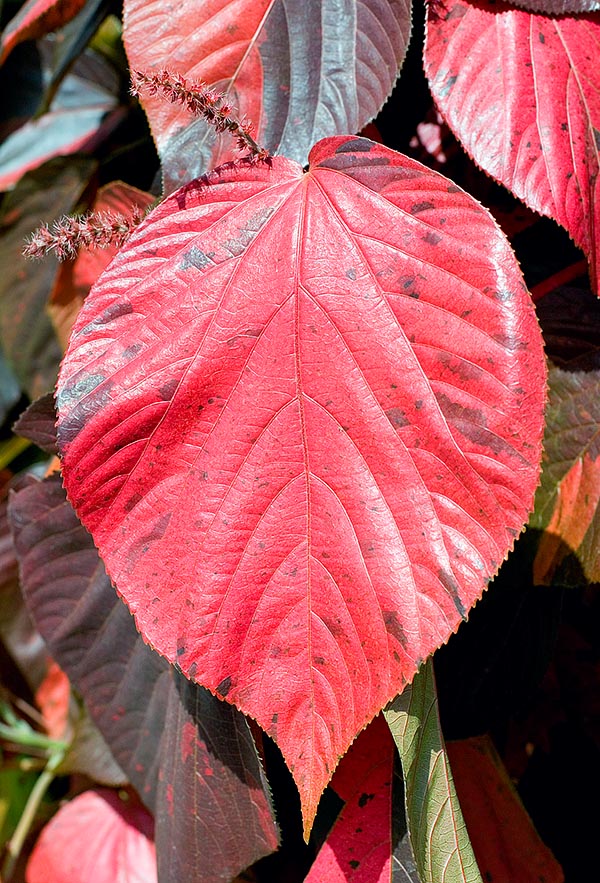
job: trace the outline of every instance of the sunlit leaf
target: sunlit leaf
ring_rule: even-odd
[[[425,58],[426,69],[433,95],[445,118],[470,155],[484,169],[535,210],[558,221],[588,257],[596,291],[600,256],[599,211],[600,76],[597,61],[600,54],[600,17],[596,14],[574,17],[552,17],[533,14],[498,3],[482,2],[473,5],[465,0],[442,0],[429,4]]]
[[[392,90],[406,51],[411,25],[410,0],[350,0],[342,5],[335,0],[305,0],[296,4],[278,0],[185,0],[171,7],[158,0],[126,0],[124,7],[124,38],[131,69],[147,72],[168,67],[173,72],[224,90],[235,108],[255,126],[255,137],[264,147],[304,164],[313,143],[321,137],[359,131],[380,109]],[[213,130],[202,120],[191,120],[187,111],[156,96],[142,99],[162,161],[166,192],[233,157],[231,141],[227,136],[216,139]]]
[[[59,383],[59,445],[63,452],[66,487],[147,641],[194,679],[252,716],[276,739],[299,785],[308,827],[324,786],[353,738],[413,675],[420,662],[455,630],[511,547],[531,504],[538,474],[546,374],[539,330],[512,251],[487,212],[450,182],[409,159],[365,139],[340,137],[313,147],[309,173],[288,160],[224,170],[211,185],[195,182],[164,201],[140,226],[94,288],[78,317]]]
[[[392,791],[394,764],[394,743],[384,719],[378,716],[352,745],[336,771],[331,786],[346,803],[338,819],[322,847],[306,878],[307,883],[392,883]]]

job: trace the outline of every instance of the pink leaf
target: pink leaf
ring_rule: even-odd
[[[600,52],[600,18],[597,13],[574,18],[539,15],[484,1],[475,5],[462,0],[440,0],[429,5],[425,57],[426,69],[433,95],[450,127],[476,162],[534,210],[551,217],[565,227],[577,245],[584,250],[590,262],[593,282],[597,290],[600,252],[598,186],[600,131],[600,81],[598,59]]]
[[[529,512],[538,476],[546,372],[539,329],[513,253],[488,213],[447,179],[367,139],[341,137],[322,141],[311,151],[309,172],[281,157],[273,165],[225,169],[211,186],[196,181],[167,199],[143,222],[88,296],[76,324],[59,382],[59,435],[67,490],[145,638],[190,677],[251,715],[278,742],[300,788],[308,828],[324,786],[355,735],[411,680],[421,660],[449,638],[505,557]]]
[[[27,865],[26,883],[116,883],[156,883],[157,877],[152,817],[142,806],[125,804],[113,790],[99,789],[85,792],[64,805],[42,831]]]

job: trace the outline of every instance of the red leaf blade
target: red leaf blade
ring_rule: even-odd
[[[268,168],[227,170],[208,190],[193,184],[173,195],[145,220],[88,298],[80,314],[60,377],[59,434],[68,491],[146,638],[188,675],[251,715],[277,740],[301,790],[307,824],[340,756],[363,727],[412,677],[420,661],[448,638],[507,553],[531,506],[539,465],[545,373],[539,329],[512,252],[487,212],[444,178],[366,139],[335,138],[313,148],[309,174],[280,157]]]
[[[590,260],[592,278],[597,291],[600,250],[598,211],[600,120],[600,83],[596,61],[600,50],[600,19],[596,13],[576,18],[554,18],[485,2],[473,5],[463,0],[446,0],[429,5],[425,57],[426,70],[433,95],[450,127],[476,162],[531,208],[553,218],[565,228]]]

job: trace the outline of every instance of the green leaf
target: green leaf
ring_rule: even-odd
[[[401,757],[405,781],[406,816],[414,857],[422,883],[483,883],[481,878],[457,797],[440,726],[432,660],[430,660],[419,671],[410,685],[386,707],[384,713]]]

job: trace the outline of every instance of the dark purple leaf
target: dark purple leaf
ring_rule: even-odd
[[[243,716],[198,686],[177,683],[171,666],[144,644],[127,609],[114,592],[92,542],[67,500],[59,478],[54,476],[29,486],[13,497],[10,509],[24,592],[35,622],[55,657],[84,697],[91,715],[119,763],[150,809],[157,810],[156,787],[160,777],[158,803],[171,808],[173,815],[159,813],[157,820],[157,841],[168,854],[158,860],[171,868],[170,848],[177,826],[187,835],[212,842],[211,849],[187,850],[185,867],[169,870],[168,883],[200,879],[204,882],[227,880],[277,846],[277,836],[265,782],[247,724]],[[224,817],[236,819],[237,847],[222,837]]]
[[[20,416],[13,426],[14,433],[32,441],[43,450],[52,454],[57,454],[56,437],[56,413],[53,393],[47,393],[34,401],[29,406]]]

